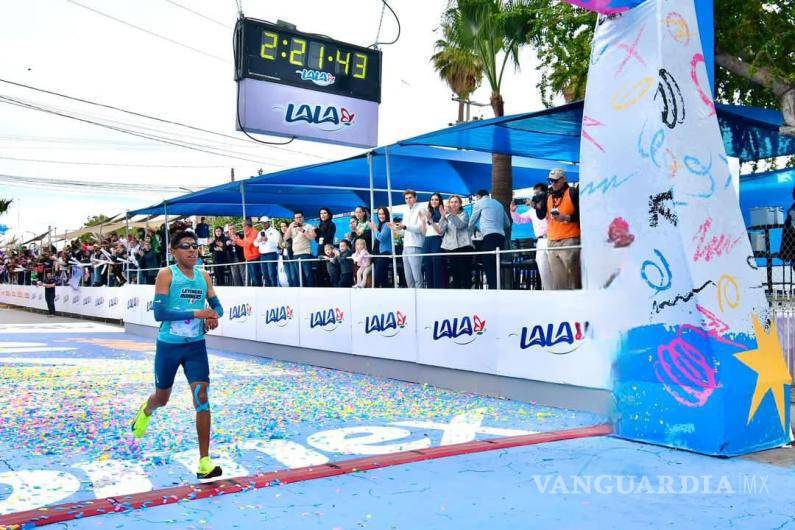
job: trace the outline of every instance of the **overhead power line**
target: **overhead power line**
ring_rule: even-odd
[[[65,0],[68,2],[99,15],[158,38],[186,49],[228,64],[232,64],[232,62],[224,58],[186,44],[176,40],[131,23],[76,1],[77,0]]]
[[[112,192],[135,193],[149,192],[154,193],[167,193],[184,194],[189,188],[177,186],[162,186],[146,184],[138,184],[101,181],[85,181],[66,179],[58,179],[42,177],[34,177],[4,174],[0,174],[0,182],[13,186],[52,189],[68,189],[74,191],[90,191],[94,193]]]
[[[163,0],[175,6],[191,13],[197,16],[221,26],[233,30],[234,26],[224,23],[213,18],[205,15],[190,8],[172,0]]]
[[[127,167],[144,168],[166,168],[189,169],[209,169],[228,168],[228,165],[191,165],[169,164],[144,164],[122,163],[100,162],[89,162],[58,160],[23,158],[16,157],[0,156],[0,160],[54,164],[89,166]]]
[[[115,106],[73,96],[58,92],[45,89],[22,83],[0,78],[0,82],[19,87],[39,92],[90,105],[121,112],[143,118],[149,119],[163,123],[174,125],[226,138],[253,145],[261,145],[260,143],[236,136],[231,135],[172,120],[167,119]],[[267,145],[268,148],[279,150],[294,154],[300,154],[322,160],[328,160],[328,159],[315,154],[273,145]]]
[[[235,155],[223,153],[218,150],[213,151],[209,149],[200,147],[196,147],[188,142],[182,142],[177,140],[173,140],[151,134],[147,134],[79,117],[63,112],[48,109],[32,104],[21,101],[5,96],[0,96],[0,101],[12,105],[42,112],[67,118],[81,122],[90,124],[122,133],[191,150],[228,158],[241,160],[258,164],[263,164],[263,162],[253,159]],[[278,165],[268,161],[265,165]]]

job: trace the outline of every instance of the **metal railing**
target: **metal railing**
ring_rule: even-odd
[[[522,263],[512,262],[503,262],[501,256],[521,254],[534,254],[538,252],[553,252],[580,249],[579,245],[573,246],[564,246],[542,249],[537,248],[504,250],[499,248],[495,250],[483,251],[424,253],[413,253],[408,255],[400,254],[369,254],[370,260],[383,259],[390,259],[393,263],[393,287],[399,288],[396,259],[409,256],[413,258],[434,257],[447,258],[465,256],[494,256],[495,263],[496,289],[501,289],[502,283],[502,268],[520,266]],[[244,278],[243,282],[246,286],[250,286],[247,264],[297,264],[298,287],[303,287],[304,272],[303,268],[305,263],[321,262],[326,263],[326,258],[313,257],[286,259],[282,257],[274,260],[256,260],[216,264],[204,264],[200,267],[211,270],[224,267],[244,267]],[[139,273],[150,271],[158,271],[160,267],[155,268],[129,268],[129,274],[138,277]],[[375,285],[375,267],[371,267],[372,285]],[[345,259],[353,259],[351,256]]]

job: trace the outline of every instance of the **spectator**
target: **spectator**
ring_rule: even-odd
[[[197,244],[201,246],[206,246],[209,242],[210,232],[210,228],[206,221],[206,217],[201,217],[199,222],[196,226],[195,232],[197,237]]]
[[[357,237],[358,219],[355,215],[351,215],[349,219],[349,232],[346,233],[344,239],[349,241],[354,241]]]
[[[339,244],[339,254],[338,258],[340,266],[340,279],[338,287],[351,287],[353,284],[353,268],[352,253],[350,248],[350,244],[348,240],[342,239]]]
[[[473,258],[471,254],[460,255],[455,253],[470,252],[474,251],[468,225],[469,218],[463,207],[462,198],[458,195],[452,195],[449,200],[439,224],[443,234],[441,249],[452,254],[448,259],[452,275],[452,287],[458,289],[472,289],[472,268]]]
[[[260,265],[260,252],[258,247],[255,243],[258,233],[250,219],[244,221],[244,238],[235,238],[235,244],[242,247],[246,264],[248,276],[248,286],[262,287],[262,275]]]
[[[304,287],[313,287],[313,257],[311,253],[311,241],[316,238],[316,234],[312,226],[304,223],[304,219],[303,212],[299,211],[294,213],[294,220],[288,228],[286,238],[291,242],[293,257],[298,261],[299,267],[298,266],[301,281],[300,285]]]
[[[143,271],[142,276],[139,282],[149,285],[154,285],[159,267],[159,258],[149,242],[145,240],[139,250],[139,263],[140,267]]]
[[[326,265],[327,275],[330,281],[330,286],[334,287],[338,286],[340,279],[340,261],[339,257],[340,255],[339,251],[335,249],[333,244],[329,243],[325,243],[322,258],[326,260]]]
[[[281,233],[276,229],[271,226],[271,219],[267,216],[261,216],[260,221],[262,227],[255,242],[258,246],[261,258],[265,262],[261,264],[262,268],[264,285],[271,287],[278,287],[278,260],[279,244],[281,240]]]
[[[372,252],[372,232],[369,223],[369,212],[364,206],[357,206],[354,211],[354,216],[356,219],[356,226],[354,230],[355,234],[353,241],[357,238],[361,238],[365,240],[368,252]]]
[[[519,224],[523,224],[532,223],[534,234],[536,238],[535,247],[536,247],[535,260],[539,273],[542,289],[552,289],[553,284],[550,269],[547,235],[547,219],[539,219],[538,212],[546,206],[548,195],[547,185],[538,182],[533,188],[533,197],[525,202],[529,208],[527,212],[520,214],[517,211],[516,203],[512,201],[510,206],[511,216],[514,223]]]
[[[370,227],[375,236],[378,250],[377,254],[384,257],[374,258],[375,287],[389,287],[388,282],[388,275],[390,266],[392,261],[390,255],[394,253],[392,231],[390,227],[390,215],[388,209],[380,206],[377,210],[378,225],[371,221]]]
[[[442,229],[439,223],[442,218],[444,207],[442,196],[438,193],[433,193],[430,198],[426,209],[421,211],[421,218],[425,227],[425,236],[422,249],[423,254],[434,254],[441,253],[442,237]],[[425,274],[425,286],[429,288],[444,288],[443,280],[445,275],[444,268],[444,259],[440,256],[423,256],[423,267]]]
[[[210,248],[214,265],[213,270],[213,276],[216,285],[221,286],[226,285],[226,279],[227,267],[224,265],[228,262],[227,239],[221,227],[215,227],[213,231],[213,238],[210,243]]]
[[[336,226],[333,221],[332,214],[329,209],[324,207],[319,210],[319,216],[320,222],[318,226],[315,230],[317,238],[317,247],[318,257],[323,256],[324,254],[325,245],[328,243],[335,244]],[[327,268],[318,267],[318,286],[335,286],[337,282],[332,282],[328,274]]]
[[[578,189],[567,184],[565,172],[561,169],[554,169],[550,172],[548,180],[551,189],[545,208],[538,210],[538,218],[547,220],[547,232],[552,289],[579,289],[581,285],[580,270],[580,248],[570,248],[562,250],[554,250],[559,247],[579,247],[580,243],[579,208],[579,196]]]
[[[420,216],[423,209],[417,202],[416,191],[408,189],[403,193],[408,209],[403,222],[391,223],[390,228],[401,231],[403,236],[403,249],[402,258],[407,287],[411,288],[419,286],[422,282],[421,257],[415,255],[422,252],[425,230],[425,226]]]
[[[490,197],[488,190],[482,189],[476,193],[476,200],[469,223],[470,232],[477,225],[482,235],[481,251],[492,251],[506,248],[505,232],[510,228],[510,220],[502,204]],[[497,288],[496,277],[496,260],[488,255],[483,255],[484,266],[486,273],[488,288],[493,289]]]
[[[56,287],[54,275],[51,270],[45,273],[42,282],[45,292],[45,299],[48,310],[48,316],[55,316],[55,297]]]
[[[242,232],[235,232],[235,227],[228,224],[226,233],[227,237],[226,243],[227,247],[227,263],[230,263],[230,270],[232,278],[232,284],[235,286],[243,286],[245,277],[244,271],[245,264],[243,264],[245,258],[242,246],[235,244],[235,241],[240,239],[244,236]]]
[[[354,287],[358,288],[362,288],[366,287],[367,279],[372,270],[372,259],[370,254],[367,249],[365,238],[358,238],[355,243],[355,251],[352,257],[353,262],[357,265],[356,277],[357,281]]]
[[[101,248],[99,244],[94,244],[90,259],[90,264],[92,268],[91,285],[95,287],[103,285],[105,273],[104,273],[107,266],[105,263],[105,257],[101,251]]]
[[[287,222],[281,222],[280,224],[281,240],[279,245],[282,250],[283,264],[287,281],[289,287],[299,287],[298,270],[297,264],[293,261],[293,257],[291,241],[286,238],[289,230],[289,226]]]

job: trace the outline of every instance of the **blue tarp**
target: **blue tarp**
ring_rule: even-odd
[[[240,185],[245,185],[246,214],[250,215],[291,216],[289,212],[300,209],[311,217],[323,206],[335,212],[352,211],[357,205],[370,205],[370,173],[367,155],[359,155],[348,159],[290,169],[237,182],[232,182],[168,200],[165,204],[169,214],[242,215]],[[446,194],[474,195],[481,188],[490,189],[491,177],[491,154],[480,152],[422,146],[404,146],[395,145],[376,149],[373,153],[374,206],[388,205],[386,161],[388,152],[393,205],[403,203],[403,190],[408,188],[417,190],[421,199],[436,191]],[[564,166],[574,182],[578,179],[578,168],[552,161],[515,157],[512,162],[515,188],[531,187],[535,183],[545,181],[550,169]],[[131,215],[163,213],[163,203],[130,212]]]
[[[443,146],[516,155],[577,163],[579,162],[580,132],[584,103],[580,101],[540,112],[519,114],[469,123],[425,134],[398,142],[402,145],[426,145]],[[795,155],[795,138],[780,136],[778,131],[784,119],[780,112],[773,110],[722,104],[716,104],[716,110],[727,153],[744,161],[791,155]]]

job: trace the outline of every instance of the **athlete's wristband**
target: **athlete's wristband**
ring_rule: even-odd
[[[159,322],[168,321],[175,321],[188,320],[194,318],[194,311],[183,311],[169,309],[167,308],[168,296],[163,294],[156,294],[153,303],[153,311],[155,320]]]
[[[207,299],[209,306],[214,310],[215,310],[219,317],[223,317],[223,307],[219,300],[217,296],[213,296]]]

